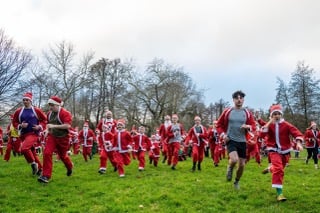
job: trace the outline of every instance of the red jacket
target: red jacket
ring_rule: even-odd
[[[117,152],[124,153],[129,152],[132,147],[132,142],[133,144],[132,138],[130,134],[127,130],[116,130],[115,134],[114,135],[112,144],[114,148],[114,150],[119,151]]]
[[[217,130],[219,134],[220,135],[221,135],[227,132],[229,120],[229,117],[230,113],[233,109],[233,107],[229,107],[231,108],[226,108],[222,113],[218,120],[217,121]],[[254,117],[250,111],[244,108],[247,118],[245,124],[250,125],[251,127],[251,131],[254,132],[256,128],[256,126],[255,122]]]
[[[172,129],[174,124],[172,123],[167,129],[167,140],[169,143],[171,138],[172,139],[175,139],[175,135],[173,131],[173,129]],[[183,139],[185,132],[182,124],[178,123],[176,124],[179,125],[180,131],[181,140],[179,141],[171,141],[172,142],[182,142],[183,140]]]
[[[316,133],[314,134],[312,129],[307,129],[304,136],[305,142],[305,147],[308,148],[314,148],[316,144],[317,143],[319,147],[320,145],[320,134],[318,129],[315,130]]]
[[[112,142],[114,138],[114,134],[110,132],[102,132],[101,135],[102,136],[98,138],[100,139],[99,142],[99,147],[104,149],[109,152],[110,151],[112,151],[112,144],[113,144]]]
[[[208,143],[207,138],[208,137],[206,128],[204,126],[200,125],[200,126],[202,130],[202,134],[201,132],[198,137],[196,134],[195,126],[192,127],[189,131],[187,137],[186,143],[190,145],[190,141],[192,141],[193,145],[199,146],[202,145],[202,146],[206,143]]]
[[[116,130],[117,123],[116,120],[112,119],[108,119],[104,118],[100,120],[97,126],[97,129],[101,130],[100,131],[101,134],[103,130],[102,126],[103,128],[103,125],[107,125],[111,127],[111,132],[114,134]]]
[[[290,138],[291,136],[296,139],[294,140],[299,140],[303,141],[303,134],[294,126],[288,122],[287,122],[283,119],[282,118],[278,124],[279,126],[279,134],[276,134],[276,125],[275,123],[271,123],[268,128],[264,127],[262,127],[261,132],[261,136],[263,137],[267,136],[268,138],[266,141],[267,150],[272,151],[276,151],[280,153],[281,154],[285,154],[289,153],[292,147]],[[278,138],[279,140],[276,139]]]
[[[133,141],[133,145],[134,143],[133,151],[137,152],[140,151],[149,151],[151,146],[151,142],[149,138],[145,135],[143,134],[141,135],[140,133],[132,137]],[[140,141],[140,135],[141,137],[141,144]]]
[[[38,125],[40,125],[42,129],[40,130],[45,130],[47,121],[47,117],[44,112],[40,109],[36,107],[32,106],[32,109],[34,113],[37,118],[39,123]],[[16,110],[13,116],[12,123],[14,127],[14,128],[19,129],[19,125],[22,123],[21,118],[22,112],[23,114],[24,107],[21,107]]]
[[[79,142],[85,147],[92,147],[93,145],[93,141],[97,140],[96,139],[95,134],[91,129],[86,130],[88,131],[86,133],[83,129],[81,130],[80,131],[78,137]]]

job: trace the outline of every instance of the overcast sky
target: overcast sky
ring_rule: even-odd
[[[147,64],[155,57],[164,59],[168,63],[184,67],[184,71],[188,73],[197,85],[198,89],[205,89],[205,100],[207,104],[216,102],[221,98],[232,103],[231,95],[235,90],[242,89],[246,94],[245,105],[255,108],[267,109],[274,102],[276,93],[276,76],[288,83],[291,74],[295,69],[298,61],[303,61],[317,72],[320,79],[320,1],[314,0],[176,0],[10,0],[1,2],[0,26],[8,36],[14,39],[19,46],[31,50],[33,54],[40,56],[42,51],[63,40],[73,43],[76,51],[80,55],[90,51],[95,52],[96,60],[102,57],[109,58],[133,58],[140,69],[144,69]]]

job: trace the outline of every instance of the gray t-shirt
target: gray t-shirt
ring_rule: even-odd
[[[174,137],[169,139],[169,143],[176,142],[181,142],[182,140],[181,131],[180,124],[178,123],[176,124],[172,124],[171,131],[174,133]]]
[[[229,115],[229,120],[228,125],[227,134],[230,140],[237,142],[246,142],[245,131],[245,130],[240,128],[242,125],[246,123],[247,117],[245,110],[246,109],[232,109]]]

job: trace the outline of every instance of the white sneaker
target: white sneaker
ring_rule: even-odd
[[[124,175],[126,174],[120,174],[119,177],[121,177],[121,178],[126,176]]]

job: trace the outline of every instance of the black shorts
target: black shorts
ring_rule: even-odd
[[[227,144],[227,149],[228,153],[235,151],[238,153],[239,158],[246,158],[246,142],[237,142],[230,140]]]

